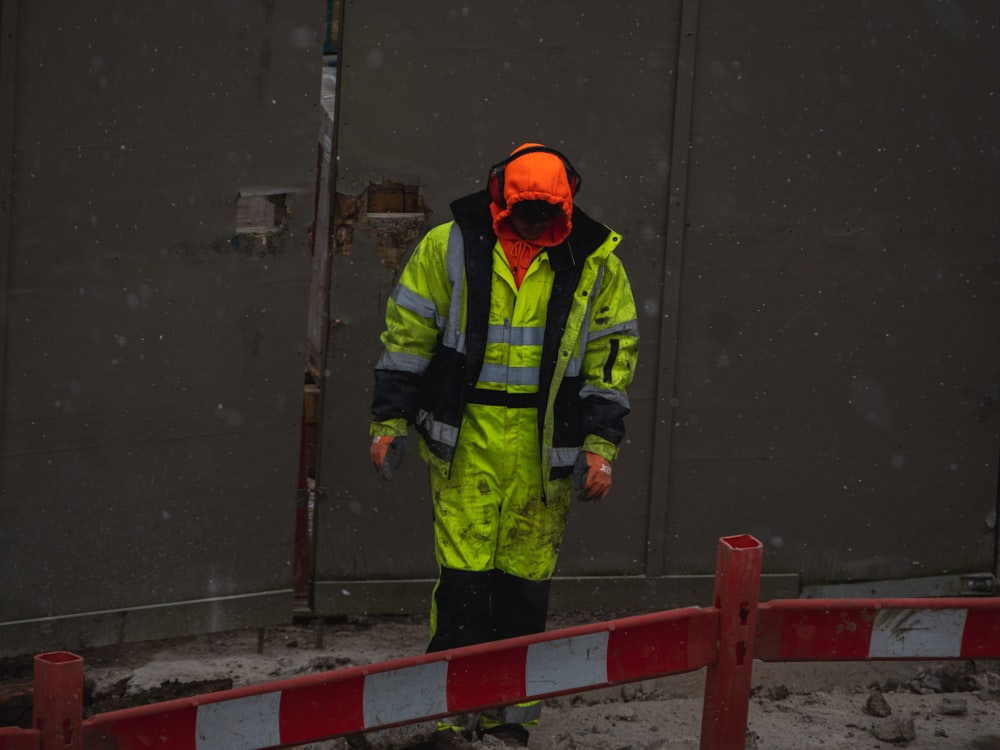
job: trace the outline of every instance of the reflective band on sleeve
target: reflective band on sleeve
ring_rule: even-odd
[[[608,632],[597,633],[538,643],[530,645],[527,652],[525,682],[527,695],[535,695],[607,684],[607,660]]]
[[[427,319],[434,319],[439,325],[441,320],[433,301],[404,286],[401,283],[396,286],[391,295],[393,300],[401,307],[417,315]]]
[[[886,609],[876,612],[869,648],[869,658],[955,658],[960,656],[964,630],[968,609]]]
[[[364,680],[364,727],[378,727],[447,713],[447,678],[448,666],[446,660],[369,675]]]
[[[591,396],[597,396],[611,402],[626,408],[630,408],[630,403],[626,393],[613,389],[602,389],[589,386],[583,386],[580,391],[580,396],[581,400]]]
[[[595,331],[589,331],[587,341],[594,341],[610,335],[623,334],[638,337],[639,333],[638,324],[636,318],[613,326]]]
[[[552,467],[560,467],[573,466],[582,449],[582,445],[573,447],[568,447],[550,448],[548,451],[549,465]]]
[[[263,694],[199,705],[197,710],[196,729],[196,750],[251,750],[281,745],[279,711],[282,692],[272,692]]]
[[[408,372],[422,375],[429,365],[430,359],[421,356],[407,353],[385,351],[380,356],[376,364],[375,369]]]

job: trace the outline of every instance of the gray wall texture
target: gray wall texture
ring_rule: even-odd
[[[324,7],[315,1],[121,3],[2,0],[2,100],[0,159],[2,193],[0,323],[0,651],[21,653],[280,622],[292,616],[291,564],[309,274],[308,226],[313,222]],[[253,225],[254,208],[272,211],[260,232],[238,233],[236,224]]]

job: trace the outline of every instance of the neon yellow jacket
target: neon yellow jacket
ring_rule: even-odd
[[[614,252],[622,237],[574,207],[571,234],[560,246],[543,249],[522,288],[518,291],[493,231],[488,194],[484,190],[452,203],[455,220],[428,231],[408,261],[387,305],[384,351],[376,366],[371,435],[405,435],[407,424],[415,425],[425,445],[424,456],[447,476],[468,403],[537,407],[541,452],[539,463],[546,486],[569,476],[581,449],[614,459],[624,435],[624,418],[630,409],[626,391],[634,375],[638,348],[638,330],[634,300],[624,268]],[[520,307],[522,319],[511,321],[512,301],[519,295],[532,295],[538,303]]]

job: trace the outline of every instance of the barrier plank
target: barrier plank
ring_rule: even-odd
[[[1000,600],[993,598],[952,598],[934,599],[899,599],[775,600],[760,606],[758,613],[757,642],[757,658],[767,661],[897,660],[1000,658]]]
[[[714,661],[718,636],[718,611],[693,607],[620,619],[392,661],[370,666],[345,669],[100,714],[83,723],[86,750],[144,750],[153,745],[176,750],[266,750],[485,709],[491,707],[702,669]]]
[[[39,750],[40,746],[40,733],[36,730],[29,730],[16,727],[4,727],[0,729],[0,750]]]

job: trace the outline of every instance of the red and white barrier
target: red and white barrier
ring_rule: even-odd
[[[376,664],[340,670],[102,714],[81,722],[83,666],[81,657],[63,652],[36,656],[34,728],[0,728],[0,750],[145,750],[156,746],[173,750],[260,750],[290,746],[504,705],[707,668],[701,739],[701,750],[742,750],[745,742],[753,658],[769,661],[827,660],[1000,658],[1000,599],[778,600],[757,606],[762,547],[754,537],[743,535],[720,539],[713,607],[689,607]]]
[[[786,661],[964,659],[996,658],[1000,644],[1000,618],[998,614],[998,598],[895,599],[875,600],[775,600],[759,607],[757,632],[757,658],[766,661]]]
[[[718,617],[713,609],[687,608],[459,649],[303,677],[98,715],[84,723],[87,749],[146,750],[152,737],[158,746],[179,750],[261,750],[411,723],[506,704],[695,670],[715,661]]]

